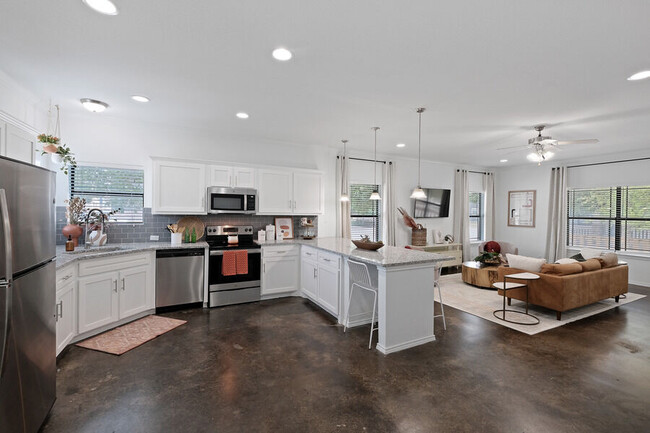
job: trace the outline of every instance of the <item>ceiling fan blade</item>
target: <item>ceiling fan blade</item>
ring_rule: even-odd
[[[518,146],[514,146],[498,148],[495,150],[501,150],[518,149],[523,149],[528,148],[528,145],[516,145]]]
[[[582,140],[573,140],[557,141],[556,145],[579,144],[592,144],[597,143],[600,141],[597,139],[584,139]]]

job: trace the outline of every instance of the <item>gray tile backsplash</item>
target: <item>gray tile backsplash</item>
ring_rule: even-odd
[[[159,235],[159,241],[170,242],[171,236],[166,226],[177,222],[184,215],[151,215],[151,208],[144,208],[144,222],[137,224],[111,223],[106,231],[109,243],[123,243],[148,242],[151,235]],[[274,224],[274,216],[248,215],[196,215],[207,225],[252,225],[256,239],[258,230],[262,229],[269,224]],[[65,213],[65,206],[56,206],[56,216],[57,244],[65,244],[65,238],[60,230],[67,224]],[[306,229],[300,226],[300,216],[293,216],[294,230],[294,236],[298,237],[304,234]],[[307,216],[313,220],[314,225],[313,232],[318,234],[318,216]],[[83,234],[79,241],[83,244]]]

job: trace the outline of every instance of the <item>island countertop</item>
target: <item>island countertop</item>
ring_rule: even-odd
[[[281,245],[296,244],[308,246],[343,255],[352,259],[382,267],[400,266],[442,262],[454,259],[444,255],[391,246],[385,246],[376,251],[370,251],[357,248],[349,239],[333,237],[325,237],[309,240],[297,239],[274,241],[258,241],[258,245]]]
[[[56,269],[60,269],[64,266],[79,260],[93,259],[132,253],[147,251],[167,249],[189,249],[198,248],[203,249],[208,247],[207,241],[192,243],[183,243],[180,245],[173,245],[169,242],[122,243],[110,244],[99,247],[92,247],[86,250],[82,246],[76,248],[74,252],[65,252],[65,245],[56,245]]]

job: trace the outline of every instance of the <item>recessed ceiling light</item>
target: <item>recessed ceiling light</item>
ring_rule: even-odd
[[[79,99],[81,103],[88,111],[98,113],[102,112],[110,106],[106,103],[101,101],[88,98]]]
[[[276,48],[272,53],[273,57],[277,60],[282,61],[287,61],[291,59],[292,58],[292,54],[288,49],[282,48]]]
[[[646,70],[634,74],[628,78],[626,80],[633,81],[645,79],[650,77],[650,70]]]
[[[97,12],[107,15],[117,15],[118,13],[117,8],[113,2],[109,0],[82,0],[87,6],[91,8]]]
[[[237,114],[236,112],[236,117],[240,118],[241,119],[245,119],[249,118],[249,115],[247,113],[243,112],[238,112]]]
[[[406,146],[406,144],[404,143],[399,143],[395,145],[397,146],[395,147],[402,148]]]
[[[500,162],[503,163],[508,162],[508,160],[506,159],[501,159]]]
[[[131,96],[132,100],[133,100],[137,102],[144,103],[149,102],[150,100],[148,97],[140,95],[133,95]]]

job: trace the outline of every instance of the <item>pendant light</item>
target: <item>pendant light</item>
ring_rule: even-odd
[[[419,118],[418,127],[418,180],[417,187],[413,191],[410,198],[417,199],[426,199],[427,195],[421,187],[421,117],[422,113],[426,109],[421,107],[416,110],[418,114]]]
[[[341,178],[341,190],[340,201],[343,202],[348,202],[350,201],[346,186],[344,179],[345,181],[347,176],[345,176],[343,172]],[[343,159],[345,160],[347,157],[346,145],[348,141],[349,140],[341,140],[344,145]],[[347,160],[344,165],[347,166]]]
[[[375,187],[377,185],[376,178],[376,168],[377,158],[376,154],[377,144],[377,130],[381,129],[378,127],[371,127],[374,131],[374,164],[373,168],[374,174],[374,183]],[[375,188],[375,189],[371,194],[369,198],[371,200],[381,200],[381,196],[380,196],[377,188]]]

